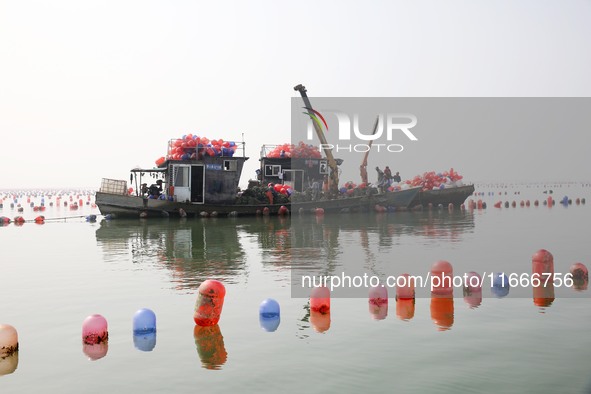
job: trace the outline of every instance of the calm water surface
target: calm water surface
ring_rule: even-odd
[[[452,262],[456,274],[473,271],[530,273],[532,253],[544,247],[554,254],[556,272],[565,273],[576,260],[590,266],[588,227],[591,211],[588,205],[519,208],[520,199],[546,199],[545,188],[523,185],[501,189],[482,186],[482,191],[496,193],[480,197],[490,205],[486,210],[469,212],[438,210],[428,212],[327,216],[321,221],[314,217],[163,220],[131,220],[86,222],[82,216],[99,212],[87,205],[75,212],[53,206],[43,213],[48,218],[72,218],[0,228],[0,323],[12,324],[19,332],[20,349],[18,359],[0,360],[0,392],[5,393],[101,393],[115,388],[118,392],[389,392],[444,393],[453,392],[577,393],[590,392],[591,348],[589,291],[577,292],[570,288],[556,289],[556,298],[547,308],[534,305],[531,289],[496,299],[485,285],[481,306],[471,309],[456,288],[455,299],[444,305],[434,303],[428,295],[418,297],[413,305],[396,303],[391,288],[388,315],[380,321],[370,315],[366,291],[332,300],[330,317],[322,320],[310,316],[307,298],[292,297],[292,272],[334,274],[344,272],[380,275],[408,273],[424,275],[435,261],[443,259]],[[196,330],[192,317],[198,284],[209,277],[224,281],[227,293],[220,325],[212,330]],[[109,321],[109,347],[100,349],[104,357],[91,362],[81,344],[81,324],[92,313],[100,313]],[[146,343],[132,335],[132,315],[140,308],[149,307],[157,314],[156,344],[151,351],[146,351]],[[263,331],[258,315],[259,302],[271,296],[281,303],[281,322],[275,332]],[[589,187],[554,186],[554,199],[584,197],[589,200]],[[518,208],[494,209],[493,202],[517,200]],[[16,217],[5,201],[0,215]],[[27,208],[22,216],[30,220],[38,214]]]

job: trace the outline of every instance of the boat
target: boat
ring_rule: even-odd
[[[183,148],[183,154],[173,153],[175,145],[187,144],[176,139],[169,142],[168,156],[158,159],[155,168],[132,168],[129,182],[136,187],[128,187],[128,182],[123,180],[103,178],[100,189],[95,196],[95,202],[102,215],[109,215],[114,218],[126,217],[213,216],[242,216],[262,214],[277,215],[289,211],[311,211],[320,208],[326,212],[359,211],[371,210],[375,205],[392,205],[398,207],[408,207],[418,194],[418,188],[392,193],[391,200],[386,200],[384,195],[371,193],[358,196],[342,196],[330,198],[320,198],[315,201],[305,201],[291,202],[286,196],[273,203],[257,201],[257,203],[242,203],[238,186],[244,163],[249,158],[244,155],[244,143],[231,143],[232,149],[201,150],[199,144]],[[156,182],[150,186],[143,182],[146,178]],[[192,136],[184,136],[182,141],[192,140]],[[243,151],[243,155],[234,155],[239,150]]]
[[[420,205],[426,207],[430,204],[433,206],[441,205],[446,206],[452,204],[457,207],[463,204],[468,197],[473,194],[475,189],[473,184],[467,185],[447,188],[432,190],[424,190],[420,191],[410,205],[413,207]]]

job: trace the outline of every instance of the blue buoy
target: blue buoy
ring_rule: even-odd
[[[89,222],[96,222],[97,216],[93,214],[92,215],[86,216],[86,221]]]
[[[151,333],[156,332],[156,318],[155,313],[151,310],[146,308],[142,308],[137,311],[134,315],[133,320],[133,330],[134,334]]]
[[[263,301],[260,305],[259,310],[259,319],[261,328],[268,332],[275,332],[280,324],[280,308],[279,304],[276,300],[268,298]]]
[[[491,290],[492,294],[499,298],[502,298],[508,295],[510,290],[509,279],[504,273],[495,273],[493,277]]]
[[[147,352],[151,351],[155,348],[156,344],[156,332],[144,333],[135,333],[134,331],[133,338],[134,346],[141,351]]]

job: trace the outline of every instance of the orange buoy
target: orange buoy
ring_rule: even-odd
[[[415,283],[414,279],[408,273],[404,273],[396,278],[396,300],[403,299],[415,299]]]
[[[399,298],[396,302],[396,314],[399,319],[406,321],[410,320],[414,317],[415,307],[415,298],[409,299],[403,299]]]
[[[220,319],[226,291],[224,285],[220,282],[216,280],[206,280],[198,287],[198,297],[196,303],[193,317],[196,324],[202,326],[212,326],[217,324]]]
[[[448,298],[435,297],[431,297],[431,301],[430,308],[431,318],[437,327],[439,331],[445,331],[451,329],[454,322],[454,301],[452,297]]]
[[[196,348],[203,368],[208,369],[215,370],[219,369],[227,361],[227,353],[219,325],[203,326],[196,325],[193,332]]]
[[[35,223],[40,224],[44,224],[45,218],[43,215],[39,215],[41,216],[38,216],[34,219]]]

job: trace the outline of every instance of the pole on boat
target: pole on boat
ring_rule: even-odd
[[[330,172],[329,193],[333,197],[338,195],[339,178],[337,165],[332,153],[332,149],[328,148],[328,144],[325,136],[321,128],[316,122],[312,122],[313,125],[322,146],[328,162],[328,164],[331,170]],[[301,84],[296,85],[293,90],[299,91],[305,105],[305,109],[311,113],[315,112],[307,95],[307,89]]]

